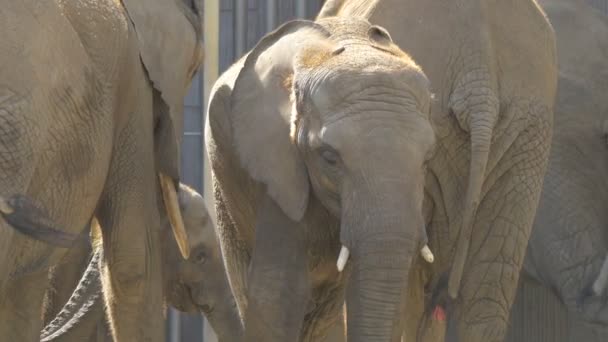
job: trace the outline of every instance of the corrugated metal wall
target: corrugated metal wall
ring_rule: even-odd
[[[603,12],[604,14],[608,15],[608,0],[588,0],[589,2],[590,3],[599,10]]]

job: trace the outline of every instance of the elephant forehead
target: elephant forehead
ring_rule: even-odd
[[[333,39],[338,41],[340,40],[358,36],[361,37],[368,37],[369,30],[372,25],[368,21],[363,18],[357,17],[331,17],[325,18],[316,21],[330,32]]]

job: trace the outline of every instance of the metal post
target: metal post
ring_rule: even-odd
[[[168,316],[169,322],[169,342],[180,342],[181,340],[181,328],[179,312],[172,308],[169,308]]]
[[[266,0],[266,32],[270,32],[270,31],[274,30],[277,24],[277,0]]]
[[[205,57],[203,78],[201,83],[201,87],[203,102],[202,107],[203,125],[202,130],[204,138],[206,116],[210,92],[219,74],[219,29],[220,7],[219,0],[204,0],[204,45]],[[210,216],[214,223],[216,222],[216,216],[211,179],[210,166],[206,146],[203,142],[203,159],[203,193]],[[203,338],[204,342],[217,342],[217,339],[206,318],[203,323]]]
[[[234,46],[235,60],[239,59],[246,51],[247,47],[247,32],[248,26],[247,22],[248,12],[248,0],[234,0]]]
[[[306,5],[306,0],[295,0],[295,13],[296,17],[301,18],[306,18],[307,14]]]

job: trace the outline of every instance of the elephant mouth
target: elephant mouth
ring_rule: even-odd
[[[194,295],[192,290],[188,287],[187,286],[187,291],[190,301],[196,309],[197,311],[201,312],[206,315],[208,315],[212,314],[214,310],[213,306],[206,303],[201,303],[197,300],[195,295]]]

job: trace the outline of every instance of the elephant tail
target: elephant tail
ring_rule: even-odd
[[[57,247],[70,248],[76,242],[85,242],[84,237],[78,234],[67,233],[57,228],[51,220],[46,212],[40,208],[30,199],[24,195],[14,195],[8,198],[4,198],[0,197],[0,214],[6,221],[9,225],[19,232],[36,240],[44,242]]]
[[[80,325],[83,321],[85,317],[91,317],[91,322],[95,324],[91,326],[92,330],[100,320],[95,313],[99,312],[103,315],[103,305],[101,295],[100,262],[103,257],[103,248],[97,248],[94,253],[87,267],[74,291],[68,301],[54,319],[51,320],[47,326],[43,328],[40,337],[41,342],[57,341],[61,337]]]

